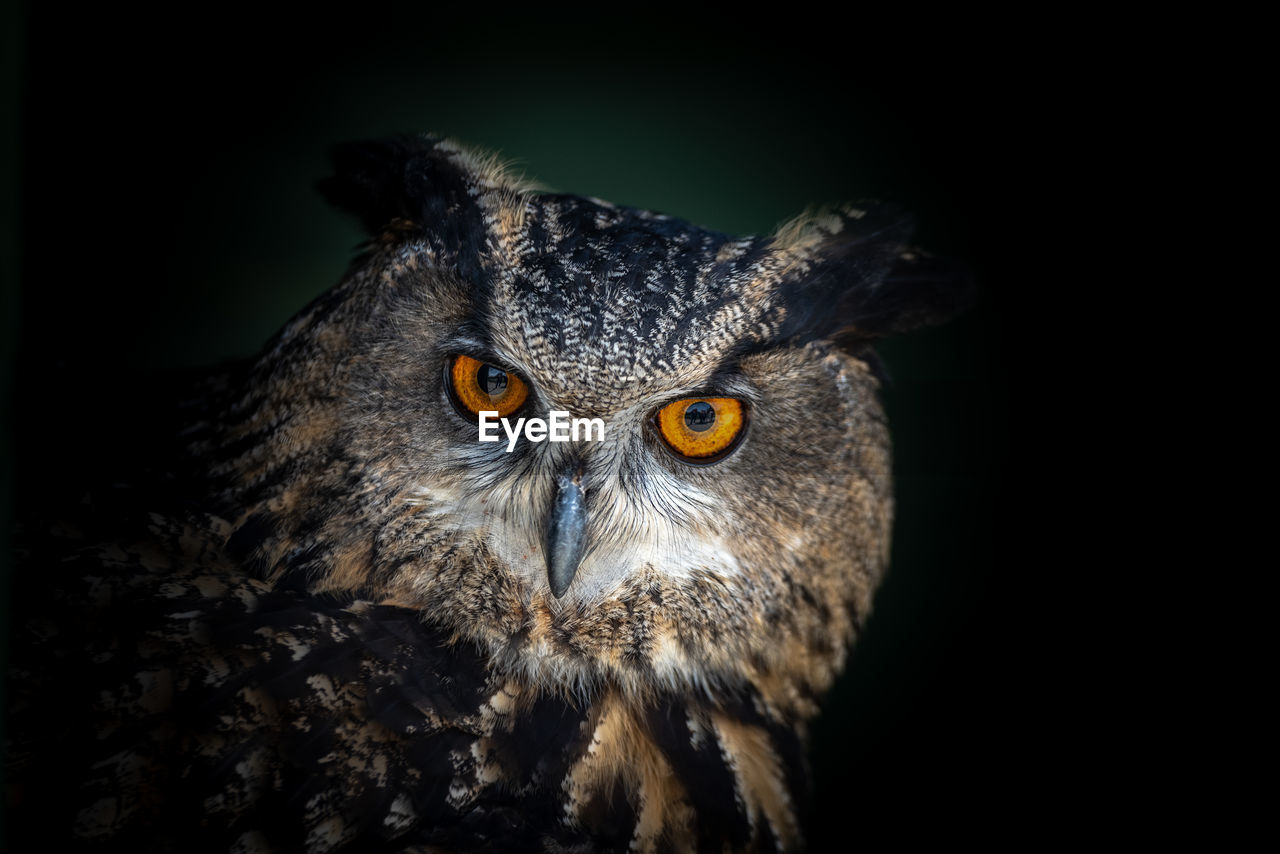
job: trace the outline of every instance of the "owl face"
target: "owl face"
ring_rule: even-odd
[[[737,239],[664,216],[573,196],[532,193],[487,162],[446,143],[421,137],[340,150],[325,192],[338,204],[361,215],[375,240],[346,281],[295,319],[255,367],[255,394],[243,400],[221,468],[229,505],[252,508],[236,519],[235,549],[269,578],[295,574],[312,587],[406,605],[485,649],[499,665],[538,684],[582,691],[613,684],[640,693],[668,688],[728,688],[749,680],[776,708],[807,715],[838,669],[886,562],[891,510],[889,440],[867,345],[876,337],[933,319],[948,308],[941,279],[903,248],[909,224],[894,210],[854,208],[805,217],[767,237]],[[603,430],[577,441],[479,441],[481,412],[546,421],[555,411],[603,423]]]

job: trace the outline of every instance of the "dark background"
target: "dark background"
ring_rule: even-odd
[[[916,212],[920,245],[965,260],[980,280],[978,304],[954,324],[887,343],[882,349],[894,382],[887,395],[895,442],[898,503],[893,565],[876,601],[876,612],[814,729],[812,754],[817,793],[809,834],[819,840],[940,832],[965,838],[1013,835],[1058,799],[1066,784],[1055,769],[1064,739],[1060,714],[1042,683],[1053,662],[1041,631],[1044,561],[1032,542],[1041,506],[1013,478],[1034,453],[1024,392],[1039,381],[1013,330],[1025,330],[1046,313],[1038,245],[1056,224],[1044,199],[1063,174],[1062,138],[1073,106],[1041,55],[1047,30],[1039,24],[968,16],[873,19],[860,9],[840,24],[796,8],[751,15],[675,9],[634,19],[621,8],[563,17],[477,4],[470,10],[353,5],[341,16],[221,8],[206,13],[74,3],[5,9],[5,96],[12,102],[5,149],[4,343],[16,367],[6,384],[6,500],[20,512],[55,497],[130,427],[129,395],[143,376],[251,353],[308,299],[339,281],[360,234],[314,193],[331,142],[426,129],[515,157],[528,174],[553,188],[661,211],[733,233],[764,232],[813,203],[873,197],[895,201]]]

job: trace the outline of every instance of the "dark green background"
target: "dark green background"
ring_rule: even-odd
[[[730,232],[763,232],[812,203],[874,197],[897,201],[917,213],[921,245],[966,261],[980,278],[980,301],[958,322],[885,344],[899,501],[893,565],[869,625],[814,731],[814,839],[858,839],[878,830],[909,836],[928,828],[998,834],[1042,796],[1037,760],[1054,737],[1029,686],[1042,663],[1026,629],[1035,622],[1022,561],[1022,529],[1033,510],[1008,492],[1004,471],[1011,463],[1012,388],[1022,382],[1006,331],[1034,283],[1030,218],[1037,180],[1052,168],[1052,130],[1026,122],[1029,106],[1044,95],[1027,47],[1014,49],[978,18],[872,20],[839,25],[798,9],[716,15],[685,8],[637,17],[620,8],[569,17],[479,5],[467,12],[354,5],[341,16],[221,9],[202,18],[190,12],[67,4],[7,11],[7,94],[15,98],[4,180],[19,183],[4,214],[20,217],[5,233],[5,291],[6,349],[20,347],[7,423],[18,471],[13,501],[20,511],[66,487],[84,460],[109,456],[112,431],[129,430],[129,395],[139,376],[251,353],[307,300],[338,281],[360,236],[352,223],[325,207],[311,187],[323,175],[328,144],[405,130],[431,130],[505,153],[549,187],[654,209]]]

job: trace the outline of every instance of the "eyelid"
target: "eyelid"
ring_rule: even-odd
[[[717,372],[703,384],[689,389],[674,392],[675,396],[657,404],[659,409],[678,400],[717,398],[731,398],[748,405],[758,405],[761,401],[761,392],[746,375],[736,372]]]
[[[464,356],[479,362],[499,369],[509,374],[515,375],[524,380],[524,373],[518,369],[507,364],[499,357],[494,356],[486,351],[464,348],[454,351],[450,357],[450,361],[459,356]]]

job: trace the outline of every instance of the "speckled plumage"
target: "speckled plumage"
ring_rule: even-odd
[[[82,844],[142,851],[790,850],[801,846],[805,727],[843,663],[887,561],[891,504],[889,440],[868,345],[876,338],[943,318],[960,291],[923,256],[906,251],[909,224],[898,211],[865,205],[806,215],[767,237],[736,239],[667,217],[577,197],[537,192],[455,145],[422,136],[339,149],[326,195],[361,216],[374,239],[344,281],[297,315],[255,361],[210,377],[184,394],[174,455],[57,538],[34,537],[24,565],[55,568],[23,579],[25,596],[49,585],[48,608],[27,622],[16,660],[9,760],[20,798],[61,821]],[[469,354],[524,375],[539,413],[558,408],[607,423],[603,442],[487,445],[447,402],[442,366],[452,353]],[[751,405],[749,433],[732,454],[714,465],[690,466],[664,452],[648,423],[655,408],[677,397],[730,395]],[[581,466],[588,510],[586,552],[563,598],[550,594],[542,545],[557,472],[570,460]],[[74,744],[74,769],[41,763],[51,738]]]

